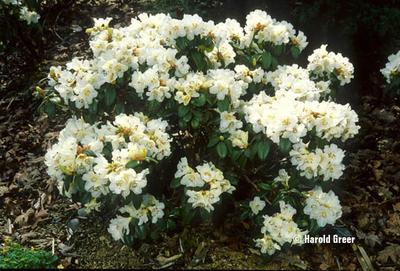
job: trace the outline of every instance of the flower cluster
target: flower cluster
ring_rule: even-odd
[[[220,199],[220,195],[225,192],[230,194],[237,189],[224,177],[223,172],[214,166],[212,162],[207,163],[197,166],[195,170],[188,165],[187,157],[183,157],[178,164],[176,173],[175,174],[175,178],[181,178],[180,183],[190,189],[187,190],[186,194],[189,198],[187,202],[192,204],[193,208],[200,207],[210,212],[214,209],[213,204],[217,203]]]
[[[260,92],[260,94],[255,96],[245,105],[243,110],[246,115],[246,121],[252,124],[254,132],[262,132],[268,136],[272,141],[278,144],[280,137],[285,138],[289,138],[292,143],[296,143],[310,131],[315,127],[317,136],[329,141],[333,138],[340,138],[344,141],[358,133],[360,126],[355,125],[358,120],[357,114],[351,109],[349,105],[342,105],[332,102],[304,101],[306,102],[297,101],[291,94],[291,92],[286,92],[286,96],[281,96],[271,97],[265,94],[265,92]]]
[[[129,224],[131,223],[132,219],[138,219],[138,227],[149,221],[149,215],[151,218],[151,223],[155,224],[156,222],[164,216],[163,210],[165,207],[164,203],[160,202],[153,195],[147,194],[143,196],[143,200],[141,204],[140,208],[136,209],[132,204],[123,206],[118,210],[122,213],[128,213],[130,217],[126,217],[117,215],[117,218],[112,219],[109,226],[108,231],[116,241],[121,239],[123,242],[124,240],[123,236],[129,234],[130,230]]]
[[[277,70],[269,72],[265,74],[265,81],[271,84],[274,88],[276,92],[275,94],[277,97],[282,96],[287,96],[289,91],[291,96],[296,100],[305,101],[315,101],[319,99],[321,94],[325,94],[330,93],[329,85],[329,81],[323,81],[315,82],[309,79],[309,71],[295,64],[291,66],[278,66]]]
[[[347,57],[343,57],[341,53],[336,54],[332,52],[328,52],[326,49],[327,45],[321,45],[321,47],[315,50],[314,50],[313,54],[308,57],[309,65],[308,63],[307,69],[317,76],[322,77],[326,75],[329,77],[335,70],[338,73],[337,78],[340,82],[341,87],[342,86],[350,82],[353,77],[354,68]]]
[[[393,54],[388,57],[388,61],[390,62],[387,62],[385,68],[384,68],[380,70],[382,74],[386,79],[387,83],[391,83],[393,78],[393,76],[397,76],[399,74],[400,66],[400,50],[397,54]]]
[[[74,102],[77,108],[88,108],[97,96],[100,89],[105,83],[115,84],[116,80],[123,77],[125,72],[130,71],[131,75],[130,85],[140,97],[147,96],[149,100],[156,100],[160,102],[171,97],[187,106],[191,99],[199,96],[200,89],[204,89],[215,95],[220,101],[229,96],[235,109],[240,103],[239,98],[245,94],[250,82],[260,82],[263,78],[264,72],[261,68],[251,71],[243,65],[238,65],[232,70],[224,68],[235,61],[235,54],[230,43],[231,39],[238,40],[242,47],[251,42],[252,38],[270,42],[274,44],[287,44],[291,42],[301,50],[307,45],[306,38],[301,31],[296,35],[292,25],[286,22],[277,22],[264,12],[258,10],[249,14],[245,32],[235,20],[228,19],[225,23],[215,25],[213,21],[205,22],[197,15],[185,15],[182,20],[173,19],[168,15],[160,14],[154,15],[140,14],[137,19],[132,19],[130,27],[115,29],[108,26],[112,18],[100,19],[95,19],[95,26],[87,30],[92,36],[90,47],[94,55],[94,59],[82,61],[75,58],[68,64],[65,70],[60,67],[52,67],[49,75],[50,83],[63,99],[66,105],[69,101]],[[189,40],[193,40],[196,36],[211,37],[214,44],[212,50],[204,53],[208,57],[213,68],[205,74],[194,71],[190,68],[187,55],[178,56],[176,38],[185,37]],[[139,70],[140,65],[146,67],[145,71]]]
[[[308,197],[306,201],[306,206],[304,209],[304,213],[310,216],[311,219],[315,219],[320,227],[324,227],[328,224],[334,225],[337,219],[338,219],[342,216],[342,212],[340,202],[338,198],[332,190],[327,193],[322,192],[321,187],[317,186],[306,194]]]
[[[309,232],[307,231],[301,231],[298,226],[293,220],[293,216],[297,211],[290,205],[281,201],[279,202],[280,208],[280,213],[277,213],[272,216],[267,215],[263,216],[264,220],[263,225],[261,232],[264,236],[261,238],[255,239],[256,247],[261,248],[261,253],[267,253],[270,255],[274,254],[276,250],[280,250],[282,246],[286,243],[300,245],[303,243],[301,242],[297,242],[298,240],[294,240],[294,237],[302,237],[298,239],[300,240],[304,240],[304,236]]]
[[[298,47],[301,52],[308,44],[307,40],[303,32],[299,31],[297,37],[293,25],[285,21],[279,22],[269,16],[265,11],[256,10],[247,15],[246,20],[245,35],[243,39],[243,45],[250,46],[250,44],[256,48],[258,47],[256,43],[251,44],[253,37],[260,42],[270,42],[275,45],[279,45],[286,44],[291,42]]]
[[[109,123],[98,128],[96,124],[91,126],[80,119],[73,118],[68,121],[66,127],[60,132],[59,143],[55,144],[46,154],[45,159],[49,175],[57,178],[59,190],[65,192],[68,197],[77,192],[76,182],[72,182],[68,189],[64,186],[64,181],[67,176],[81,175],[84,182],[84,187],[94,198],[110,193],[120,194],[125,198],[132,192],[140,195],[147,184],[146,176],[149,172],[147,168],[138,173],[134,169],[124,167],[128,162],[134,160],[142,161],[149,157],[160,160],[170,155],[170,137],[165,131],[167,123],[161,119],[148,121],[145,125],[143,113],[136,116],[122,114],[117,116],[113,124]],[[112,144],[111,162],[103,154],[104,145],[108,142]]]
[[[304,144],[303,142],[299,142],[301,143],[294,144],[293,148],[290,152],[291,160],[292,165],[296,166],[297,170],[301,171],[300,175],[310,179],[319,175],[323,176],[323,181],[326,181],[330,179],[334,180],[339,178],[343,174],[344,166],[342,163],[344,156],[344,151],[340,149],[334,144],[329,145],[325,145],[323,150],[318,148],[317,147],[313,153],[308,150],[308,144]]]
[[[22,20],[26,21],[29,26],[32,23],[36,24],[40,18],[40,15],[34,11],[30,11],[27,6],[25,6],[24,2],[19,0],[2,0],[2,2],[6,5],[11,5],[15,6],[19,8],[19,18]]]

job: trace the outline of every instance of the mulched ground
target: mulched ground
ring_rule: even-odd
[[[368,270],[369,260],[375,269],[392,270],[400,269],[400,132],[400,103],[398,99],[388,99],[374,95],[362,97],[359,102],[360,134],[348,144],[346,160],[347,170],[338,184],[341,201],[343,205],[343,216],[337,224],[339,229],[357,238],[355,244],[306,245],[301,249],[293,249],[289,252],[278,254],[270,264],[263,264],[259,252],[248,245],[249,227],[240,221],[237,213],[229,214],[221,226],[205,225],[183,228],[180,224],[175,232],[163,235],[156,242],[138,243],[132,249],[114,241],[107,231],[108,217],[81,214],[77,205],[60,196],[46,172],[43,158],[46,151],[56,139],[68,116],[61,114],[52,120],[36,111],[39,102],[30,95],[40,79],[46,76],[51,65],[63,65],[74,57],[88,55],[88,37],[84,30],[92,25],[91,17],[99,18],[105,14],[114,18],[113,25],[125,26],[140,10],[139,4],[127,5],[122,1],[93,0],[89,1],[73,1],[58,15],[48,42],[44,61],[35,69],[23,68],[15,61],[3,66],[0,81],[2,86],[0,106],[0,234],[3,241],[8,238],[25,246],[33,246],[49,251],[53,250],[59,258],[58,263],[67,268],[150,268],[237,269],[319,269]],[[377,73],[371,76],[371,93],[381,92],[383,81]]]

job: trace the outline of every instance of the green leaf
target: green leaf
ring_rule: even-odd
[[[154,240],[158,239],[158,233],[156,231],[152,231],[150,234],[150,237]]]
[[[269,253],[261,253],[261,257],[264,264],[270,263],[273,258],[272,255],[267,254]]]
[[[139,239],[144,240],[145,240],[147,236],[147,232],[144,224],[140,226],[135,226],[135,231]]]
[[[193,113],[195,119],[199,122],[202,120],[202,113],[200,111],[196,110],[194,110]]]
[[[249,208],[249,202],[244,200],[240,201],[238,203],[240,207]]]
[[[219,142],[221,143],[218,143],[217,147],[217,151],[218,155],[222,158],[225,158],[227,154],[227,148],[224,142]]]
[[[87,149],[82,152],[82,153],[87,155],[88,156],[93,157],[97,157],[97,155],[92,151]]]
[[[208,222],[206,221],[211,221],[212,217],[212,213],[202,208],[200,210],[200,216],[202,217],[203,221]]]
[[[51,117],[54,117],[55,113],[55,104],[51,103],[52,102],[47,102],[45,108],[46,113]]]
[[[259,142],[257,147],[258,149],[258,156],[262,161],[265,160],[268,155],[270,149],[270,145],[269,142],[264,139],[264,140]]]
[[[273,57],[272,58],[272,63],[271,61],[272,66],[272,70],[276,70],[278,65],[279,65],[277,58]]]
[[[312,236],[316,234],[319,231],[320,227],[318,225],[317,220],[313,219],[311,219],[309,229],[310,235],[312,235]]]
[[[224,97],[226,98],[223,100],[218,100],[217,103],[218,107],[220,112],[228,111],[229,109],[229,105],[230,103],[228,97]]]
[[[272,57],[270,52],[263,52],[262,55],[262,64],[264,69],[267,70],[270,66],[272,61]]]
[[[131,201],[133,204],[135,208],[135,209],[139,209],[141,207],[142,201],[142,195],[138,195],[132,192],[131,192],[129,196],[130,196],[131,200]]]
[[[249,149],[245,149],[244,152],[245,156],[249,158],[250,158],[251,152],[251,150]]]
[[[63,175],[65,176],[64,181],[64,187],[66,191],[68,191],[70,187],[71,181],[72,183],[73,176],[71,175]]]
[[[190,223],[193,218],[195,214],[195,213],[193,210],[192,213],[190,208],[185,208],[182,213],[182,219],[183,223],[187,225],[190,224]]]
[[[179,129],[185,131],[187,128],[187,124],[183,119],[179,119],[178,121],[179,127]]]
[[[232,161],[236,161],[244,151],[242,150],[233,150],[231,157]]]
[[[290,188],[298,187],[299,183],[298,179],[297,179],[295,174],[294,174],[289,178],[288,183],[288,184]]]
[[[287,138],[280,138],[279,147],[282,153],[283,152],[284,154],[288,154],[290,152],[292,145],[291,141]]]
[[[191,121],[191,125],[193,129],[198,129],[199,127],[199,122],[195,119],[193,118]]]
[[[74,183],[79,192],[85,192],[85,182],[82,178],[81,176],[75,176],[74,181]]]
[[[161,106],[161,103],[156,100],[152,100],[147,102],[148,110],[148,114],[151,115],[156,114],[159,110]]]
[[[176,229],[176,223],[171,219],[170,218],[167,222],[167,230],[172,230]]]
[[[283,46],[281,45],[275,45],[273,49],[274,55],[279,56],[283,53],[282,52]]]
[[[250,59],[246,56],[242,54],[237,54],[237,56],[236,56],[238,59],[239,60],[237,64],[242,64],[248,67],[251,67],[252,65],[251,60],[248,60]]]
[[[90,113],[95,114],[97,113],[97,108],[98,102],[95,98],[89,106],[89,109]]]
[[[193,114],[190,112],[189,112],[183,117],[183,121],[188,122],[192,119]]]
[[[251,211],[249,210],[244,211],[242,214],[241,214],[239,218],[243,221],[244,220],[248,217],[249,217]]]
[[[132,160],[128,162],[127,162],[125,166],[125,168],[133,168],[141,164],[141,161],[137,160]]]
[[[178,50],[179,51],[186,49],[187,44],[186,39],[187,38],[181,37],[180,37],[176,39],[176,47]]]
[[[125,233],[124,238],[125,243],[128,247],[132,247],[134,243],[134,238],[131,234],[127,235]]]
[[[215,146],[219,141],[220,143],[220,136],[217,134],[213,134],[210,138],[210,140],[207,146],[207,148],[208,148]]]
[[[80,198],[80,202],[83,204],[85,204],[89,202],[91,202],[89,201],[93,198],[92,197],[90,192],[86,192],[82,194]]]
[[[204,68],[206,64],[205,60],[204,59],[202,54],[197,51],[191,51],[191,55],[197,67],[197,68],[198,71],[202,71]]]
[[[250,160],[253,160],[255,156],[258,152],[258,142],[254,144],[253,144],[250,149],[251,149],[250,158],[249,156]]]
[[[165,231],[166,227],[166,224],[164,219],[163,218],[159,218],[155,224],[157,228],[161,231]]]
[[[231,171],[227,171],[229,172],[224,173],[224,177],[233,185],[237,185],[238,183],[237,175]]]
[[[174,178],[170,184],[170,188],[175,188],[180,186],[181,185],[180,180],[181,182],[181,178]]]
[[[292,46],[291,48],[291,52],[292,56],[296,59],[299,57],[300,53],[300,51],[298,47],[296,46]]]
[[[199,107],[203,106],[206,102],[206,98],[204,94],[202,93],[201,92],[200,96],[191,100],[191,103],[196,106]]]
[[[105,102],[107,106],[108,104],[108,106],[112,104],[115,100],[116,96],[116,91],[114,87],[108,87],[105,92]]]
[[[241,155],[239,158],[238,162],[241,168],[244,168],[246,164],[248,158],[244,155]]]
[[[120,113],[125,113],[125,108],[123,103],[119,101],[118,101],[116,105],[115,111],[117,115],[122,114]]]
[[[178,115],[181,119],[182,118],[189,112],[190,108],[189,106],[184,106],[182,103],[180,106],[179,104],[178,111]]]
[[[257,186],[262,189],[264,190],[271,191],[272,189],[271,185],[270,185],[266,183],[258,183]]]

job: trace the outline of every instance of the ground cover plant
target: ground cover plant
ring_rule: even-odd
[[[5,269],[51,269],[55,268],[54,263],[58,258],[50,252],[46,252],[33,247],[25,249],[19,244],[15,243],[8,243],[7,246],[3,247],[0,253],[0,268]]]
[[[54,115],[56,106],[70,110],[75,117],[71,118],[59,136],[59,142],[45,155],[49,175],[57,178],[57,185],[61,193],[84,205],[88,212],[95,210],[108,212],[118,210],[121,215],[112,220],[108,230],[115,239],[132,246],[138,239],[157,238],[157,232],[173,229],[179,220],[188,225],[197,214],[204,221],[212,221],[214,206],[227,204],[229,194],[233,194],[240,182],[246,182],[250,193],[241,196],[256,196],[253,201],[243,200],[238,203],[245,209],[240,219],[252,219],[255,227],[263,226],[253,240],[266,259],[284,246],[301,245],[305,233],[316,234],[320,228],[335,222],[342,214],[339,200],[331,189],[331,183],[342,175],[344,151],[337,146],[358,133],[357,115],[349,106],[334,103],[341,87],[351,81],[354,66],[344,56],[326,50],[327,45],[323,45],[308,57],[308,68],[302,68],[295,64],[289,65],[308,44],[306,36],[300,31],[296,32],[290,23],[277,21],[260,9],[249,13],[244,29],[232,18],[216,25],[211,21],[205,22],[197,15],[184,15],[182,21],[163,14],[150,15],[140,14],[128,27],[116,29],[109,26],[111,18],[95,19],[95,26],[87,30],[91,37],[92,59],[84,60],[73,59],[66,67],[52,67],[49,76],[49,87],[43,90],[39,86],[36,94],[45,97],[42,104],[49,115]],[[178,166],[172,179],[171,172],[165,169],[168,162],[168,167]],[[163,197],[162,201],[155,198],[149,192]],[[267,201],[269,208],[264,208]]]

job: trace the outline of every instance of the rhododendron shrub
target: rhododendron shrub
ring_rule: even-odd
[[[248,220],[258,233],[250,241],[265,255],[271,255],[281,248],[304,243],[293,238],[316,233],[320,227],[333,224],[341,215],[340,201],[331,189],[331,183],[340,178],[344,171],[342,143],[358,133],[357,116],[350,106],[336,103],[337,91],[353,78],[353,66],[346,57],[326,50],[327,45],[323,45],[309,56],[307,68],[292,63],[308,44],[306,36],[286,21],[278,22],[263,11],[257,10],[249,13],[244,29],[235,20],[229,19],[222,23],[204,22],[198,15],[185,15],[182,20],[172,19],[169,15],[161,14],[154,15],[140,14],[129,26],[117,29],[109,26],[111,18],[95,19],[95,26],[88,30],[93,58],[82,60],[75,58],[64,67],[52,67],[48,76],[49,84],[45,89],[37,88],[45,100],[47,113],[54,114],[55,105],[70,110],[75,116],[60,134],[59,141],[46,155],[49,175],[54,176],[62,193],[85,205],[87,209],[102,210],[117,210],[117,217],[111,220],[109,231],[115,239],[131,244],[138,238],[155,237],[159,230],[173,229],[180,220],[185,224],[201,219],[209,221],[221,215],[219,206],[234,201],[241,219]]]

